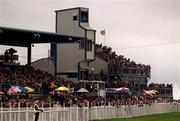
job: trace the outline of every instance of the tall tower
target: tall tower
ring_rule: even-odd
[[[78,37],[83,38],[78,40],[71,43],[63,43],[59,44],[53,43],[51,45],[51,49],[52,57],[54,55],[55,65],[55,73],[57,76],[59,75],[69,79],[77,81],[78,80],[88,80],[89,68],[89,63],[93,61],[95,58],[95,33],[96,31],[89,26],[89,9],[87,8],[77,7],[79,8],[74,8],[61,10],[57,10],[56,13],[56,32],[62,35],[65,35],[70,36],[69,40],[72,37]],[[54,54],[53,55],[53,51],[56,53]]]

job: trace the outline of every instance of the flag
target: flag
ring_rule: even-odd
[[[101,35],[105,35],[105,29],[103,30],[101,30],[100,33]]]

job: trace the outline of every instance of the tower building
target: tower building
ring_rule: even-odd
[[[88,80],[89,77],[88,77],[90,69],[89,67],[89,63],[95,60],[95,42],[96,34],[95,36],[96,31],[90,27],[89,22],[89,9],[87,8],[77,7],[79,8],[75,8],[60,10],[55,11],[56,13],[56,32],[59,34],[63,35],[70,36],[69,40],[71,40],[71,37],[78,37],[83,38],[78,40],[71,43],[68,42],[59,44],[57,43],[52,43],[51,46],[51,56],[54,62],[55,68],[55,73],[56,75],[76,81],[79,80]]]

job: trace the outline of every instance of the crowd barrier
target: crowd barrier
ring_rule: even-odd
[[[150,104],[152,105],[147,105],[139,106],[135,105],[127,106],[102,106],[82,107],[63,107],[57,106],[45,108],[41,107],[44,111],[40,114],[39,121],[88,121],[96,119],[103,119],[122,118],[126,118],[140,116],[147,115],[164,113],[175,112],[180,112],[180,104]],[[34,115],[31,108],[30,107],[20,108],[22,107],[14,108],[11,107],[7,108],[1,107],[0,112],[0,121],[34,121]]]

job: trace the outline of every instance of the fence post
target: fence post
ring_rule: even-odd
[[[50,120],[48,121],[52,121],[51,113],[52,111],[51,107],[51,103],[49,103],[49,116]]]
[[[41,115],[42,119],[41,117],[41,121],[44,121],[44,113],[42,111]],[[42,101],[41,106],[41,108],[44,112],[44,106],[42,105],[44,105]]]
[[[26,121],[28,121],[28,117],[29,113],[28,108],[28,103],[26,103]]]
[[[20,102],[18,102],[18,121],[20,121]]]
[[[100,121],[100,103],[98,101],[97,106],[97,110],[98,108],[97,112],[98,110],[98,118]]]
[[[87,101],[86,104],[87,102],[86,113],[86,120],[89,121],[89,105]]]
[[[58,117],[58,112],[60,111],[57,111],[56,115],[57,113],[56,118],[57,121],[59,120]]]
[[[70,104],[69,111],[70,115],[69,113],[69,119],[70,117],[69,121],[72,121],[72,117],[71,112],[72,114],[71,110],[72,106],[71,108],[71,102]]]
[[[78,110],[79,110],[78,106],[78,102],[77,103],[77,104],[76,115],[77,113],[76,117],[76,121],[80,121],[77,119],[79,119],[78,114],[79,116],[78,112],[79,114]]]
[[[63,121],[67,120],[66,119],[66,115],[65,108],[65,103],[63,103]]]
[[[1,121],[3,121],[3,112],[2,114],[3,110],[3,105],[1,101]]]
[[[9,116],[9,121],[12,121],[12,118],[11,120],[12,116],[11,114],[12,108],[12,106],[10,102],[9,113],[10,111]]]
[[[59,121],[58,116],[59,110],[59,106],[56,106],[57,115],[56,116],[56,120]]]
[[[86,102],[84,102],[83,105],[83,118],[84,120],[82,121],[86,121]]]

